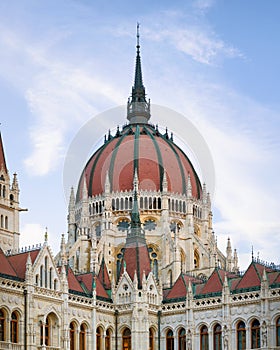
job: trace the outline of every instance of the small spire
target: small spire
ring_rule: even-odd
[[[188,199],[192,198],[192,189],[191,180],[190,173],[188,173],[187,189],[187,197]]]
[[[46,244],[48,241],[48,229],[49,228],[45,227],[44,241]]]
[[[226,248],[227,252],[227,257],[230,257],[231,258],[232,251],[230,238],[228,236],[227,245],[227,250]]]
[[[73,185],[71,188],[69,202],[69,210],[74,210],[75,206],[75,197]]]
[[[86,176],[84,176],[83,186],[82,197],[84,200],[87,199],[88,195],[86,180]]]
[[[137,272],[135,269],[134,273],[133,284],[135,289],[137,289],[138,285],[138,281]]]
[[[109,193],[110,191],[110,186],[111,188],[110,184],[109,173],[107,170],[105,180],[105,193]]]
[[[17,190],[19,189],[17,177],[17,173],[14,173],[13,175],[12,190]]]
[[[134,178],[133,187],[134,192],[138,193],[139,189],[139,183],[138,176],[137,172],[138,174],[137,168],[135,168]]]
[[[167,192],[168,190],[168,184],[166,170],[164,169],[163,177],[162,182],[162,190],[163,192]]]
[[[238,272],[239,268],[238,267],[238,260],[237,251],[238,250],[234,249],[233,264],[233,270],[234,272]]]
[[[65,265],[67,264],[66,247],[64,234],[62,234],[61,239],[60,249],[61,251],[60,250],[61,258],[61,265]]]

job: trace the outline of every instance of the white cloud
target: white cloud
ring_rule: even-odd
[[[23,247],[31,247],[35,244],[39,244],[44,241],[45,231],[46,233],[46,228],[41,225],[42,224],[34,223],[26,223],[21,229],[20,246]]]

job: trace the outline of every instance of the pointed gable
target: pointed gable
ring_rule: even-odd
[[[209,278],[206,282],[204,286],[200,292],[200,294],[207,294],[212,293],[221,292],[223,287],[224,278],[226,274],[225,271],[221,270],[215,269]]]
[[[16,271],[17,277],[22,278],[20,279],[25,279],[26,265],[28,254],[30,254],[30,256],[32,264],[33,264],[37,257],[40,251],[40,249],[36,249],[36,250],[29,251],[13,255],[7,257],[14,270]]]
[[[82,293],[86,293],[85,292],[81,286],[78,280],[74,274],[72,269],[68,266],[67,269],[67,277],[69,289],[71,291]]]
[[[151,272],[150,259],[148,250],[147,246],[138,242],[137,241],[134,245],[126,246],[124,252],[124,259],[126,266],[126,270],[132,280],[135,280],[134,279],[135,270],[137,275],[138,281],[138,285],[140,288],[142,277],[144,271],[146,276]]]
[[[166,297],[167,301],[169,299],[174,299],[186,297],[186,296],[188,289],[189,283],[200,283],[202,282],[198,279],[194,277],[181,273],[180,275],[171,289],[168,293]]]
[[[0,247],[0,274],[9,276],[16,277],[17,275],[15,271],[10,263],[8,259],[5,255],[2,249]]]
[[[106,290],[107,289],[111,289],[111,284],[107,267],[105,263],[105,261],[104,257],[103,257],[100,268],[98,275],[98,278]]]
[[[261,285],[262,275],[264,269],[268,272],[272,272],[273,270],[261,264],[257,263],[253,261],[248,268],[237,285],[236,284],[236,289],[248,288],[252,287],[256,287]]]
[[[93,279],[94,277],[92,272],[84,274],[78,275],[76,276],[78,281],[83,285],[84,285],[88,292],[88,293],[92,293],[93,289]],[[109,296],[102,284],[102,283],[97,275],[95,282],[96,284],[96,293],[97,297],[99,297],[109,299]]]

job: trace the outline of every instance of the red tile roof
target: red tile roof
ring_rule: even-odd
[[[148,249],[146,245],[138,242],[134,242],[136,243],[133,245],[126,246],[124,252],[124,260],[126,264],[126,270],[132,280],[134,280],[134,276],[135,272],[136,271],[138,279],[138,286],[140,287],[142,283],[143,271],[147,277],[148,275],[151,271],[150,259]]]
[[[7,258],[2,249],[0,247],[0,273],[3,274],[16,277],[17,275],[14,269]]]
[[[98,277],[105,289],[111,289],[111,282],[109,276],[108,270],[106,265],[105,262],[104,258],[103,257],[100,268],[98,275]]]
[[[252,262],[246,271],[237,285],[236,284],[236,289],[247,288],[259,286],[261,285],[261,282],[264,268],[267,272],[272,272],[273,270],[259,263],[253,262]]]
[[[186,296],[189,284],[189,283],[194,284],[201,283],[201,280],[198,279],[194,277],[181,273],[179,277],[171,289],[166,296],[166,300],[167,299],[181,298]]]
[[[87,273],[85,274],[77,275],[77,280],[81,283],[83,283],[89,293],[93,292],[92,291],[93,278],[93,274],[91,273]],[[96,295],[100,297],[106,298],[110,298],[109,297],[98,276],[96,278]]]
[[[24,279],[25,277],[26,267],[26,263],[28,256],[29,252],[30,254],[30,255],[32,263],[33,264],[38,255],[40,251],[40,249],[35,249],[37,250],[34,250],[17,254],[9,256],[6,257],[16,272],[17,276],[18,277]]]
[[[69,289],[75,291],[84,293],[85,292],[81,286],[78,280],[74,274],[72,269],[68,266],[67,269],[67,275],[68,285]]]

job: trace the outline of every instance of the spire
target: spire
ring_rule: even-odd
[[[74,189],[72,185],[71,189],[69,201],[69,205],[68,207],[69,211],[72,210],[76,209],[75,208],[75,198]]]
[[[2,169],[6,172],[4,173],[8,173],[8,170],[7,169],[5,157],[3,144],[2,139],[1,132],[0,134],[0,169]]]
[[[187,198],[190,198],[188,199],[192,198],[192,189],[191,180],[190,173],[188,173],[187,188]]]
[[[111,188],[110,184],[109,173],[107,170],[105,178],[105,192],[106,194],[110,193],[110,186]]]
[[[141,224],[139,211],[138,202],[137,192],[135,191],[134,190],[134,195],[133,206],[131,214],[131,231],[133,230],[136,235],[140,229],[141,232]]]
[[[163,177],[162,182],[162,190],[163,192],[167,192],[168,190],[168,184],[166,170],[164,169]]]
[[[146,97],[145,88],[143,84],[140,53],[140,40],[139,27],[139,23],[137,23],[137,30],[136,61],[134,82],[134,86],[132,88],[132,93],[131,98],[128,99],[127,110],[127,118],[131,124],[140,123],[147,123],[150,118],[150,102],[146,102]]]
[[[145,231],[142,229],[141,224],[138,203],[137,193],[138,192],[134,191],[133,207],[131,213],[131,224],[127,234],[126,242],[124,251],[123,264],[123,269],[127,271],[132,280],[135,280],[135,270],[137,275],[138,288],[141,288],[141,277],[144,270],[148,275],[151,270],[149,253],[145,237]]]

